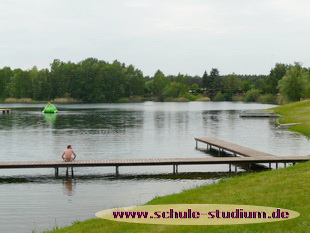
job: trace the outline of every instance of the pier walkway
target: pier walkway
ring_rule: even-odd
[[[10,113],[11,111],[11,109],[0,109],[0,113],[6,114],[4,113]]]
[[[275,157],[274,155],[266,153],[252,149],[235,144],[221,140],[214,138],[195,138],[196,142],[196,148],[198,148],[198,142],[201,142],[207,144],[207,149],[211,149],[213,145],[213,147],[217,147],[220,155],[221,151],[225,151],[224,150],[231,152],[234,156],[239,155],[241,155],[247,157],[261,157],[259,158],[265,157],[269,158],[271,157]]]
[[[196,142],[196,148],[198,142],[206,143],[211,150],[211,146],[219,148],[219,152],[226,150],[234,154],[236,157],[224,157],[190,158],[176,158],[132,159],[117,159],[95,160],[78,160],[70,162],[58,161],[30,161],[0,162],[0,169],[10,169],[33,168],[55,168],[55,176],[58,176],[59,172],[59,168],[66,167],[68,176],[68,168],[71,168],[71,172],[73,177],[73,167],[107,167],[111,166],[116,168],[116,175],[119,175],[119,167],[128,166],[151,166],[168,165],[173,166],[173,174],[178,173],[178,165],[192,165],[215,164],[229,164],[229,172],[234,164],[236,173],[237,169],[237,166],[242,164],[251,167],[252,164],[257,163],[269,163],[270,169],[272,163],[276,164],[276,168],[278,168],[278,163],[289,163],[305,162],[310,160],[310,156],[277,156],[254,150],[241,146],[217,139],[211,138],[195,138]],[[237,154],[246,157],[237,157]]]

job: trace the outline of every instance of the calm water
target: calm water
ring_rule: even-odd
[[[135,104],[58,104],[59,115],[45,115],[41,113],[44,104],[0,104],[0,108],[12,108],[13,112],[8,115],[0,115],[0,161],[59,160],[61,155],[67,144],[72,144],[79,159],[147,158],[204,157],[213,156],[195,149],[194,137],[213,137],[277,155],[306,155],[309,150],[309,141],[299,134],[275,128],[275,120],[266,118],[239,118],[240,110],[251,109],[262,109],[274,107],[270,105],[223,102],[160,103],[148,102]],[[0,180],[5,181],[0,184],[0,232],[26,232],[47,230],[57,226],[68,225],[75,221],[93,218],[95,212],[108,208],[143,204],[155,197],[178,192],[200,185],[216,182],[220,177],[227,176],[228,165],[218,165],[196,166],[179,166],[179,172],[186,174],[190,172],[195,174],[174,178],[171,174],[172,166],[120,168],[120,178],[114,176],[115,168],[75,168],[75,179],[65,178],[65,170],[60,169],[61,177],[55,180],[53,169],[24,169],[0,170]],[[12,179],[26,181],[9,183]]]

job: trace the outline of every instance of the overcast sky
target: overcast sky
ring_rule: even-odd
[[[289,63],[296,61],[302,62],[306,67],[310,67],[310,0],[108,0],[0,0],[0,67],[7,66],[14,68],[29,69],[35,65],[39,68],[49,68],[49,64],[56,58],[65,61],[77,62],[89,57],[93,57],[110,62],[116,59],[127,64],[132,64],[137,68],[141,69],[145,75],[153,75],[156,70],[160,69],[166,74],[174,74],[181,73],[193,75],[202,75],[203,71],[218,68],[221,74],[235,73],[240,74],[267,74],[276,62]]]

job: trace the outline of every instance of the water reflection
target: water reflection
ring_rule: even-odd
[[[46,121],[49,126],[54,126],[56,122],[58,114],[50,113],[44,113],[44,115],[45,123]]]
[[[74,194],[74,192],[76,184],[76,180],[70,177],[66,177],[68,178],[63,179],[63,186],[64,194],[68,196],[73,196]]]

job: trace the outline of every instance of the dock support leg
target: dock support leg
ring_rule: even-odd
[[[276,169],[278,169],[278,163],[276,163]]]
[[[116,176],[119,176],[119,166],[116,166]]]
[[[269,169],[271,169],[271,163],[269,163]]]
[[[176,174],[178,174],[178,165],[175,165],[176,170],[175,168],[176,171]]]
[[[68,172],[69,168],[68,166],[66,169],[66,177],[68,177],[68,174],[69,170]]]
[[[73,167],[71,167],[71,173],[72,179],[74,176],[74,174]]]
[[[231,164],[229,164],[229,171],[231,174]]]
[[[237,165],[235,165],[235,173],[237,173]]]
[[[293,162],[293,166],[294,165],[297,163]]]
[[[173,174],[177,173],[176,172],[176,168],[174,164],[173,166]]]
[[[218,151],[218,156],[220,156],[221,152],[221,148],[219,148]]]
[[[196,139],[196,150],[198,147],[198,141]]]
[[[236,157],[236,153],[234,153],[234,157]]]
[[[252,166],[252,163],[249,163],[249,167],[251,170]]]
[[[59,172],[59,168],[57,167],[55,167],[55,177],[58,177]]]

